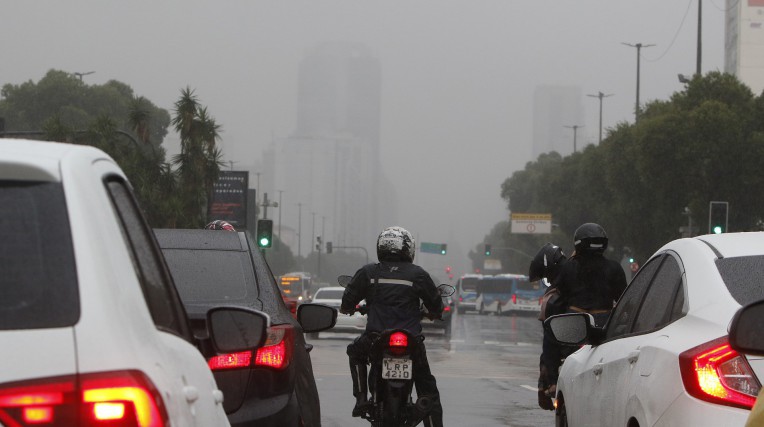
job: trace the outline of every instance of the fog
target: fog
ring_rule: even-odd
[[[581,87],[584,120],[577,134],[578,148],[598,140],[598,100],[585,94],[613,94],[603,101],[603,128],[633,120],[636,79],[636,50],[622,43],[656,45],[642,50],[640,101],[664,99],[682,88],[676,74],[693,74],[696,64],[697,0],[580,0],[572,2],[496,0],[344,1],[337,0],[200,2],[184,0],[109,2],[99,0],[37,1],[2,0],[0,84],[39,80],[50,69],[93,74],[82,76],[87,84],[101,84],[113,79],[129,84],[137,94],[170,111],[182,88],[190,86],[222,128],[223,159],[234,162],[234,169],[260,172],[262,153],[275,138],[288,136],[295,126],[299,63],[309,48],[326,41],[358,42],[368,46],[379,61],[382,75],[380,152],[382,169],[395,187],[398,199],[397,221],[425,241],[460,242],[463,255],[509,213],[500,195],[500,184],[532,159],[533,94],[537,86],[560,85]],[[723,70],[724,1],[703,2],[703,72]],[[297,223],[296,201],[284,193],[283,223]],[[171,153],[178,136],[170,134],[165,144]]]

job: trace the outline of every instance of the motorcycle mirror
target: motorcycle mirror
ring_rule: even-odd
[[[447,297],[453,295],[455,291],[455,287],[446,284],[442,284],[438,286],[438,290],[442,298],[443,297]]]
[[[352,278],[351,276],[347,275],[340,275],[337,279],[339,285],[343,287],[345,287],[351,282]]]

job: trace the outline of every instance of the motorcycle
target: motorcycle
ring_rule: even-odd
[[[371,397],[363,408],[361,417],[369,421],[372,427],[414,427],[423,421],[432,409],[433,401],[429,396],[418,396],[414,402],[411,394],[414,386],[413,374],[417,366],[416,360],[418,352],[423,350],[425,336],[414,334],[404,329],[389,329],[381,332],[369,334],[371,341],[369,356],[368,386]],[[455,289],[451,286],[443,284],[438,287],[441,297],[451,296]],[[344,287],[350,282],[351,276],[340,276],[337,281]],[[360,306],[355,309],[362,314],[367,314],[368,310],[365,306]],[[422,307],[422,316],[430,316]]]

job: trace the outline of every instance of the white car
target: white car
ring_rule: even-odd
[[[356,332],[361,333],[365,330],[367,322],[367,316],[356,312],[352,315],[338,314],[335,326],[326,332]],[[319,288],[314,295],[312,301],[313,303],[326,305],[339,310],[345,288],[337,286],[338,287],[327,287]],[[362,301],[359,305],[362,305],[366,302]],[[311,335],[316,338],[317,333]]]
[[[590,315],[582,313],[553,316],[546,323],[558,340],[573,344],[586,344],[564,360],[557,385],[557,402],[556,417],[558,426],[622,426],[627,427],[660,425],[693,426],[697,425],[720,426],[744,425],[761,387],[760,379],[764,373],[764,360],[760,357],[746,357],[731,349],[728,340],[728,326],[736,311],[743,305],[764,298],[764,232],[751,232],[701,236],[672,241],[658,250],[636,275],[619,300],[604,328],[596,328]]]
[[[0,425],[15,426],[43,425],[58,426],[229,426],[222,404],[223,397],[191,331],[186,315],[152,232],[145,221],[122,171],[108,155],[94,148],[69,144],[0,139],[0,302],[0,355],[4,368],[0,370]],[[234,324],[247,323],[254,310],[236,310],[242,315],[236,318],[231,311],[208,313],[212,345],[223,350],[234,350],[238,347],[215,340]],[[260,345],[264,340],[267,315],[251,318],[260,322],[248,344]],[[212,313],[223,313],[222,319]]]

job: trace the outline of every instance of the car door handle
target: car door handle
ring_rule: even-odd
[[[186,386],[184,387],[183,388],[183,394],[185,398],[188,403],[192,403],[196,401],[199,397],[199,393],[197,388],[192,386]]]
[[[593,368],[593,372],[595,376],[599,376],[602,373],[603,369],[603,364],[596,364]]]
[[[637,350],[638,351],[634,351],[630,352],[627,359],[630,364],[632,364],[636,363],[639,357],[640,352]]]

